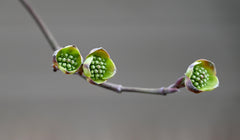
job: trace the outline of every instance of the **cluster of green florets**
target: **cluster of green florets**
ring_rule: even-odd
[[[75,70],[78,64],[76,61],[78,59],[72,55],[65,53],[61,53],[60,56],[57,57],[57,60],[58,64],[64,68],[65,68],[69,71],[71,71]]]
[[[102,79],[106,71],[106,61],[105,59],[98,56],[93,56],[93,59],[90,65],[91,78],[94,79]]]
[[[195,66],[193,72],[193,73],[190,79],[191,79],[192,82],[195,87],[199,89],[200,88],[202,88],[206,86],[207,84],[208,79],[209,81],[209,75],[206,69],[202,67],[198,66]]]

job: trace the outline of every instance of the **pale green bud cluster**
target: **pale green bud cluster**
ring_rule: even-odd
[[[206,69],[202,67],[198,66],[195,66],[193,72],[193,73],[190,79],[191,79],[192,82],[195,87],[199,89],[205,87],[207,84],[208,79],[209,81],[209,75]]]
[[[66,53],[61,53],[56,59],[59,65],[65,68],[69,71],[72,71],[76,69],[77,64],[76,60],[78,59],[72,55],[70,55]]]
[[[104,58],[97,56],[93,56],[93,59],[90,65],[91,78],[94,79],[102,79],[106,71],[106,60]]]

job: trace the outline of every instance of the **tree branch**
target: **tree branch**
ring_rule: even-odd
[[[53,51],[54,50],[60,49],[60,47],[58,43],[48,28],[43,21],[39,16],[28,3],[24,0],[19,0],[22,4],[24,7],[29,13],[36,23],[37,25],[40,29],[43,34],[50,45]]]
[[[151,88],[133,87],[123,86],[118,84],[107,82],[98,85],[93,83],[92,84],[106,89],[114,91],[118,93],[127,92],[131,92],[142,93],[160,95],[165,95],[178,92],[179,90],[179,88],[185,87],[184,82],[184,76],[182,76],[173,84],[167,87],[155,88]],[[33,9],[25,0],[19,0],[22,4],[24,7],[32,17],[43,34],[51,47],[53,51],[54,51],[61,48],[60,47],[58,43],[46,25],[36,12]],[[86,80],[86,77],[80,73],[77,74]]]

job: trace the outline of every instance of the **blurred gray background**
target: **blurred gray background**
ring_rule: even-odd
[[[157,140],[161,139],[168,140],[235,140],[240,139],[240,96],[238,88],[239,84],[239,79],[240,11],[240,1],[230,0],[117,0],[28,0],[41,16],[62,46],[73,44],[77,45],[84,56],[92,49],[101,45],[108,50],[118,69],[117,75],[108,81],[131,86],[154,87],[167,86],[184,74],[189,64],[200,58],[205,58],[215,62],[220,83],[220,87],[213,91],[201,93],[197,95],[183,89],[178,93],[166,96],[161,96],[132,93],[118,94],[89,84],[77,76],[65,75],[61,72],[52,73],[51,62],[53,53],[40,31],[21,4],[16,0],[0,0],[0,7],[0,97],[0,140]]]

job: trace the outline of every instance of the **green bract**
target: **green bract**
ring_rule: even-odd
[[[90,52],[87,56],[85,61],[83,65],[83,72],[89,82],[92,82],[96,84],[101,84],[103,83],[112,77],[113,77],[116,72],[116,67],[110,56],[106,50],[101,47],[100,48],[96,48],[90,51]]]
[[[208,60],[204,59],[200,59],[196,61],[189,66],[185,74],[185,86],[191,91],[195,93],[199,93],[205,91],[210,91],[218,87],[219,83],[219,81],[216,75],[216,71],[214,63]]]
[[[72,74],[76,72],[78,72],[83,60],[79,50],[78,49],[78,48],[72,45],[70,45],[55,51],[53,55],[53,60],[54,66],[66,74]]]

